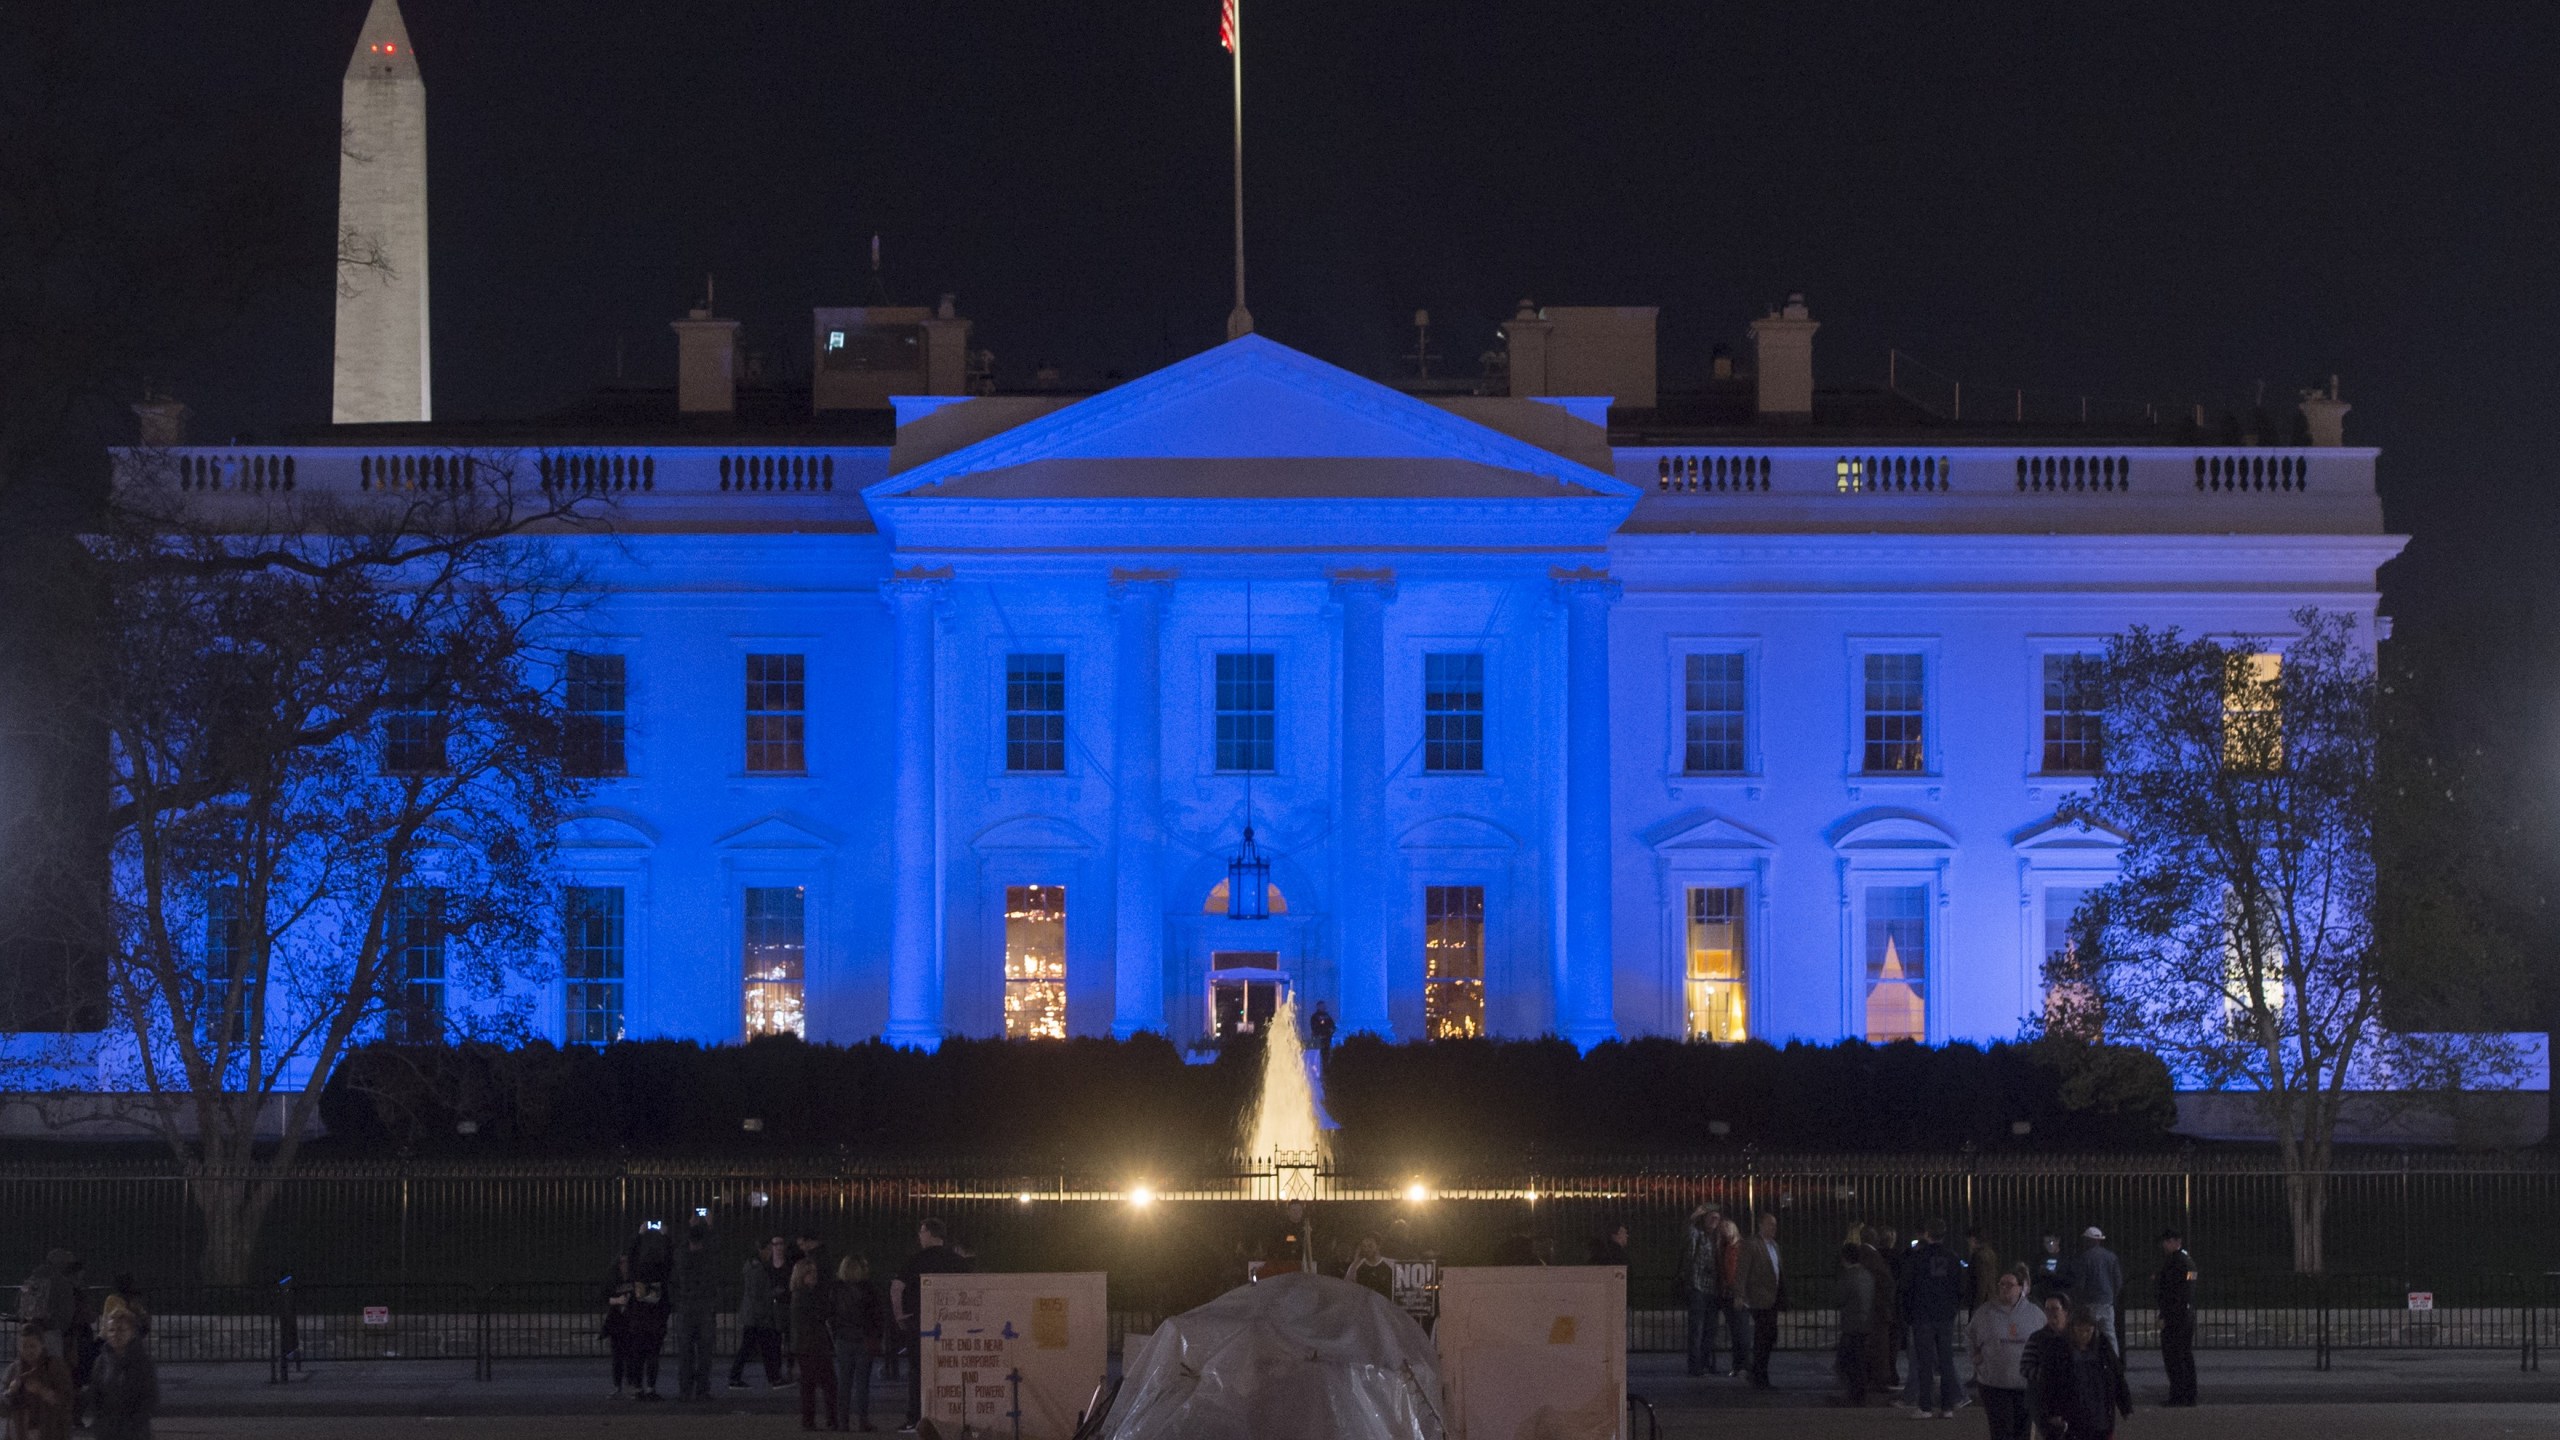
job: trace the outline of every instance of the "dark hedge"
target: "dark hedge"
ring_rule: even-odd
[[[321,1099],[329,1154],[806,1155],[999,1157],[1032,1170],[1140,1163],[1172,1171],[1218,1163],[1236,1144],[1237,1117],[1254,1088],[1259,1048],[1233,1046],[1212,1065],[1187,1065],[1167,1041],[1145,1037],[1042,1044],[953,1040],[931,1055],[870,1044],[836,1048],[773,1038],[733,1047],[650,1040],[603,1047],[368,1047],[349,1057]],[[1542,1156],[1703,1152],[1748,1144],[1775,1151],[1945,1152],[1961,1148],[2148,1149],[2166,1144],[2174,1109],[2166,1073],[2151,1057],[2123,1051],[2073,1052],[2039,1046],[1695,1045],[1654,1039],[1604,1045],[1582,1056],[1561,1040],[1390,1045],[1364,1036],[1337,1047],[1327,1074],[1340,1158],[1353,1167],[1509,1168]]]

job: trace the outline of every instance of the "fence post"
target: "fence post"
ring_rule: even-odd
[[[2326,1281],[2323,1276],[2315,1282],[2317,1317],[2315,1340],[2315,1370],[2321,1372],[2330,1371],[2330,1318],[2329,1299]]]
[[[474,1379],[481,1381],[489,1381],[494,1379],[492,1357],[489,1344],[491,1299],[496,1289],[494,1285],[480,1290],[476,1319]]]

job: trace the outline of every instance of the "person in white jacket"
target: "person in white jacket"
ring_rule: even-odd
[[[1973,1309],[1967,1333],[1973,1374],[1993,1440],[2027,1440],[2031,1419],[2022,1361],[2028,1341],[2046,1322],[2043,1312],[2027,1300],[2025,1266],[2017,1266],[1999,1276],[1993,1299]]]

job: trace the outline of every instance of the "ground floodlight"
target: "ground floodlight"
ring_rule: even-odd
[[[1154,1202],[1155,1196],[1148,1184],[1141,1182],[1132,1187],[1128,1194],[1128,1201],[1133,1207],[1142,1208],[1150,1206]]]
[[[1406,1186],[1404,1197],[1408,1203],[1420,1204],[1425,1202],[1430,1198],[1428,1189],[1421,1181],[1417,1180]]]

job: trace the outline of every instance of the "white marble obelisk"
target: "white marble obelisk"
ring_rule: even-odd
[[[420,69],[396,0],[373,0],[345,77],[339,218],[341,254],[380,255],[380,266],[342,265],[334,350],[333,422],[347,424],[430,420],[431,382],[429,347],[425,95]]]

